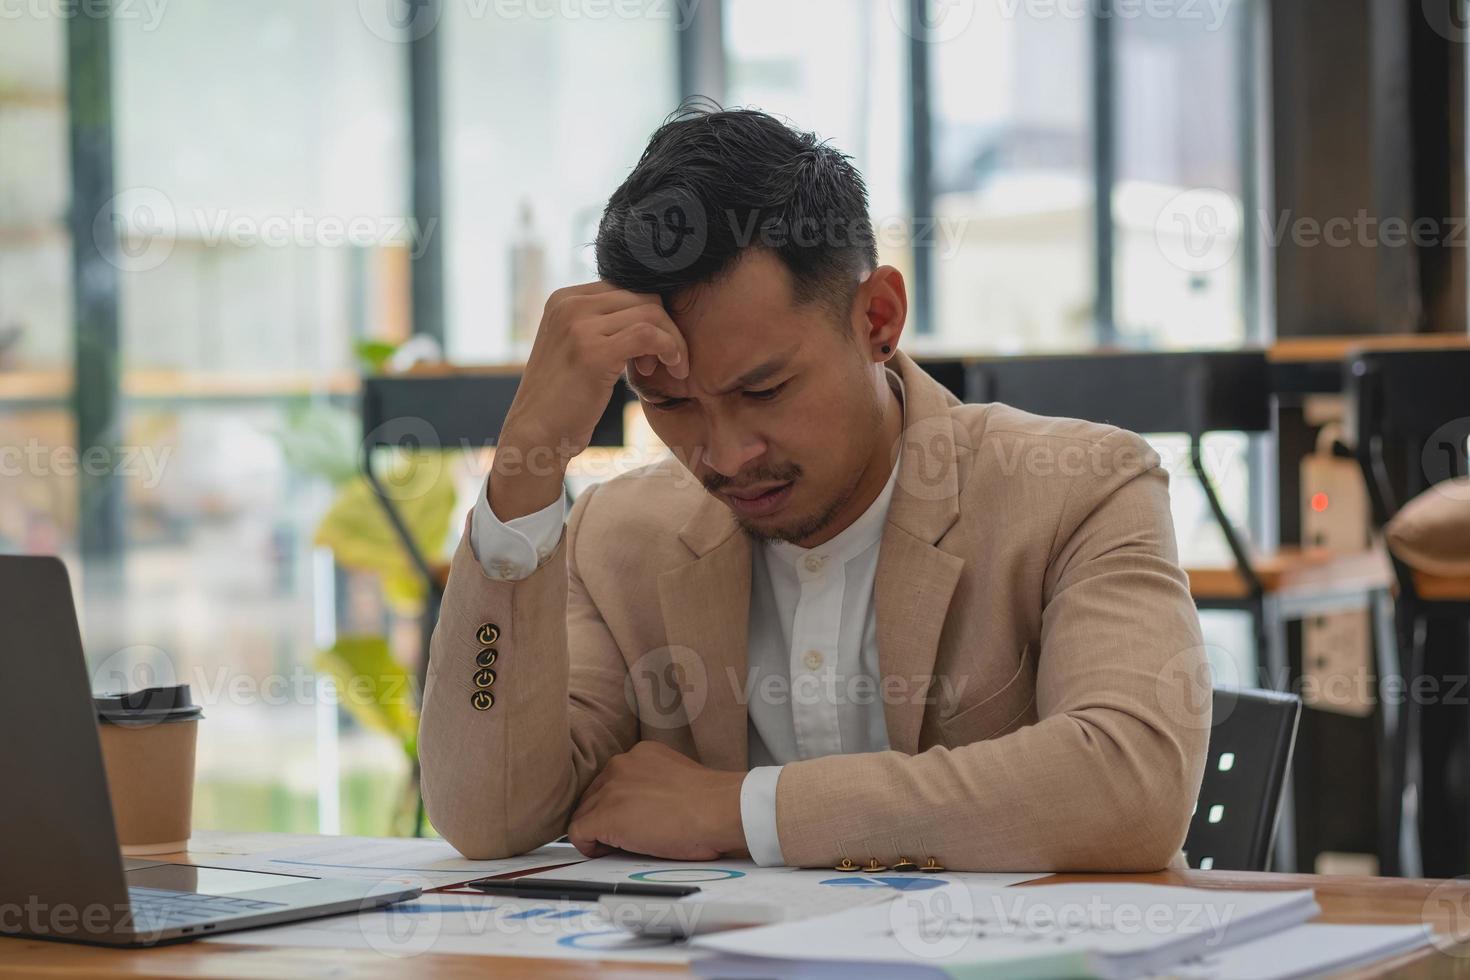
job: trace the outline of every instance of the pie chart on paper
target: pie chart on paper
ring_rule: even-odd
[[[894,876],[852,876],[822,880],[820,884],[837,887],[880,888],[890,888],[902,891],[922,891],[940,887],[948,883],[942,879],[927,877],[923,878]]]
[[[631,880],[652,883],[683,884],[696,884],[735,879],[745,877],[745,872],[732,869],[710,868],[675,868],[651,870],[633,873],[628,875]]]

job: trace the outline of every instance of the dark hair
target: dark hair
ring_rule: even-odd
[[[766,248],[790,271],[797,304],[819,300],[844,317],[861,275],[878,264],[864,181],[847,156],[809,132],[799,131],[760,111],[685,104],[655,131],[635,168],[608,200],[594,245],[599,276],[623,289],[659,294],[666,301],[684,289],[717,280],[749,249]]]

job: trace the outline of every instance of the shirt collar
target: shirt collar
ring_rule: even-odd
[[[881,540],[890,504],[895,490],[903,450],[901,446],[885,486],[865,511],[850,525],[824,544],[809,549],[781,540],[766,541],[767,550],[798,569],[811,568],[805,560],[810,557],[816,559],[815,565],[818,569],[830,561],[845,563]],[[887,380],[900,402],[901,410],[904,404],[904,392],[903,383],[896,373],[887,369]]]

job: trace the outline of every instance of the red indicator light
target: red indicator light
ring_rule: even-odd
[[[1314,511],[1319,513],[1324,512],[1328,509],[1329,503],[1328,495],[1324,492],[1318,492],[1313,494],[1310,500],[1310,506]]]

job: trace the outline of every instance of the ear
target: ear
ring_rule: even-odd
[[[906,286],[902,273],[894,266],[884,265],[870,272],[860,284],[854,302],[854,326],[861,345],[868,350],[874,362],[883,362],[891,359],[904,329],[908,308]]]

